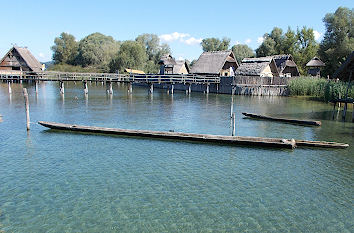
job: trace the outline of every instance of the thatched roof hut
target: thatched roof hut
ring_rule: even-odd
[[[271,57],[260,57],[258,58],[245,58],[243,59],[241,64],[238,68],[235,73],[236,76],[251,76],[270,77],[279,77],[279,72],[277,68],[276,64],[273,58]]]
[[[274,60],[278,70],[280,76],[292,76],[292,77],[301,75],[296,64],[293,59],[292,55],[288,54],[283,54],[281,55],[276,55],[272,56]]]
[[[160,74],[188,74],[189,72],[189,67],[185,60],[178,60],[176,61],[170,54],[162,56],[158,64],[160,65]]]
[[[351,79],[350,80],[353,81],[354,79],[353,74],[354,76],[354,51],[352,51],[352,53],[348,56],[346,60],[337,70],[334,75],[334,78],[337,79],[337,78],[344,81],[349,81],[349,78],[351,75]]]
[[[239,66],[232,51],[212,51],[210,52],[204,52],[200,55],[199,59],[195,62],[193,66],[192,65],[191,73],[198,74],[207,75],[230,76],[234,75],[232,74]]]
[[[306,65],[306,67],[309,67],[308,71],[308,75],[309,74],[313,76],[318,76],[319,78],[320,74],[320,68],[325,66],[325,63],[321,61],[318,57],[315,57],[311,59]]]
[[[185,60],[177,60],[175,61],[176,63],[173,68],[173,73],[176,74],[188,74],[190,73],[190,69],[189,66]]]
[[[13,46],[0,61],[0,70],[3,71],[29,71],[38,72],[42,71],[42,66],[40,62],[34,57],[28,49],[27,47],[23,47]]]

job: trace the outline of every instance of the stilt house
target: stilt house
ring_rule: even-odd
[[[311,59],[306,65],[306,67],[310,68],[308,70],[308,74],[312,75],[313,76],[318,76],[319,78],[320,74],[320,68],[325,66],[325,63],[320,60],[319,58],[315,57]]]
[[[160,74],[188,74],[189,72],[189,66],[186,62],[185,60],[177,60],[177,61],[170,55],[166,55],[162,57],[161,58],[158,64],[160,65]]]
[[[285,55],[276,55],[272,56],[274,60],[278,70],[280,78],[281,77],[290,77],[299,76],[300,74],[296,64],[293,59],[292,55],[288,54],[287,55],[283,54]]]
[[[271,57],[261,57],[259,58],[244,58],[235,73],[236,76],[250,76],[269,77],[279,77],[279,72],[275,62],[273,58]]]
[[[206,75],[219,76],[233,76],[235,71],[239,66],[232,51],[212,51],[210,52],[203,52],[198,59],[194,64],[191,69],[191,73],[196,74]]]
[[[28,49],[27,47],[23,47],[13,46],[0,61],[0,72],[13,71],[29,71],[38,72],[42,71],[42,66],[40,62],[34,57]]]

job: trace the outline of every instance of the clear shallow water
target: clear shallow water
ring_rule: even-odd
[[[63,133],[46,129],[34,123],[40,120],[90,125],[136,129],[169,130],[230,135],[230,96],[196,93],[186,97],[185,92],[176,92],[173,97],[162,90],[155,89],[152,98],[145,87],[133,87],[133,95],[127,95],[127,86],[114,86],[114,94],[112,98],[106,95],[104,86],[92,84],[89,88],[89,96],[85,98],[81,84],[66,86],[64,98],[60,95],[56,83],[41,83],[39,95],[35,95],[33,86],[29,86],[31,122],[31,131],[27,133],[25,127],[24,101],[20,84],[12,84],[13,94],[9,96],[6,83],[0,83],[0,114],[4,116],[0,128],[0,231],[13,232],[223,232],[353,232],[353,207],[354,153],[353,124],[349,122],[351,113],[346,123],[330,120],[332,106],[322,103],[293,98],[236,96],[234,108],[237,119],[237,135],[275,137],[346,142],[352,145],[348,150],[317,150],[309,149],[283,150],[224,146],[165,140],[154,140],[102,135]],[[322,120],[323,126],[315,128],[246,119],[242,118],[241,112],[253,112],[271,115]]]

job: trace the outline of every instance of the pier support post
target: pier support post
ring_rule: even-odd
[[[111,81],[107,81],[106,83],[107,87],[106,85],[107,91],[108,94],[113,94],[112,82]]]
[[[38,96],[38,81],[35,81],[35,92]]]
[[[153,84],[151,82],[149,85],[149,93],[152,94],[153,94]]]
[[[209,94],[209,84],[207,84],[206,87],[206,94]]]
[[[234,97],[232,94],[231,101],[231,106],[230,115],[231,119],[233,115],[233,108],[234,102],[234,98],[232,97]]]
[[[9,81],[8,79],[8,90],[9,94],[12,94],[11,83],[10,79]]]
[[[348,103],[344,103],[344,107],[342,115],[342,119],[344,122],[346,118],[347,104]]]
[[[191,85],[193,84],[188,84],[188,94],[191,94]]]
[[[85,95],[88,94],[88,88],[87,81],[83,81],[84,93]]]
[[[129,82],[128,87],[128,93],[132,94],[133,89],[132,84],[133,83]]]
[[[174,84],[172,84],[171,87],[171,94],[174,94]]]
[[[25,105],[26,117],[26,125],[27,131],[30,130],[30,122],[29,107],[28,95],[27,90],[26,88],[23,88],[23,93],[25,101]]]
[[[63,81],[59,81],[59,86],[61,95],[62,93],[63,95],[65,91],[64,90],[64,82]]]
[[[232,136],[235,136],[235,131],[236,133],[235,126],[235,113],[232,113]]]

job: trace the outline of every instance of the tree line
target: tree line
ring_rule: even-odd
[[[108,72],[124,72],[124,68],[130,68],[143,70],[148,73],[157,73],[159,69],[158,63],[162,55],[171,53],[170,47],[166,44],[161,44],[158,36],[154,34],[143,34],[138,36],[135,40],[119,41],[114,40],[113,37],[102,34],[97,32],[89,35],[78,42],[73,35],[64,32],[58,37],[54,39],[54,44],[51,48],[53,52],[53,57],[54,65],[52,69],[58,69],[68,71]]]
[[[291,54],[299,69],[301,74],[306,74],[306,63],[316,55],[327,64],[322,73],[324,76],[333,75],[336,70],[345,60],[348,55],[354,50],[354,10],[340,6],[335,12],[326,14],[323,19],[326,29],[326,31],[321,42],[317,44],[314,34],[314,30],[305,26],[294,30],[289,27],[285,33],[281,28],[274,27],[272,31],[264,34],[263,41],[255,51],[245,44],[238,44],[234,45],[230,48],[230,39],[225,37],[221,39],[215,38],[207,38],[202,40],[201,44],[203,51],[209,51],[232,50],[238,62],[247,57],[258,57],[269,56],[279,54]],[[63,32],[59,37],[55,38],[52,48],[53,52],[54,69],[59,69],[63,70],[73,68],[77,71],[116,72],[123,72],[125,68],[130,68],[143,70],[148,73],[157,73],[159,69],[158,62],[163,55],[172,53],[170,47],[166,44],[161,44],[158,36],[154,34],[143,34],[138,36],[135,40],[119,41],[114,40],[111,36],[107,36],[100,33],[94,33],[87,36],[78,42],[73,35]],[[190,64],[193,65],[194,61]]]
[[[241,62],[243,58],[250,57],[261,57],[279,54],[291,54],[295,62],[298,66],[300,73],[306,75],[306,63],[317,55],[326,65],[322,73],[325,76],[334,74],[335,72],[345,60],[348,55],[354,50],[354,10],[340,6],[335,12],[326,14],[323,19],[326,29],[323,39],[320,43],[316,42],[313,29],[305,26],[294,31],[289,26],[285,34],[281,28],[276,27],[269,33],[265,33],[263,37],[263,41],[258,48],[254,52],[250,47],[245,44],[238,44],[231,47],[237,61]],[[230,38],[225,38],[221,39],[215,38],[207,38],[202,40],[201,44],[203,51],[210,51],[230,49]]]

